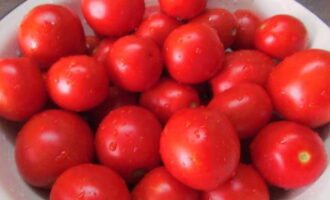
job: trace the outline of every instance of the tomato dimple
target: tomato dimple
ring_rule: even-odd
[[[301,164],[307,164],[312,158],[310,157],[312,157],[310,153],[306,151],[302,151],[298,153],[298,158]]]

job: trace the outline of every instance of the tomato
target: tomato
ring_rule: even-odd
[[[86,41],[86,47],[89,55],[90,53],[90,55],[93,54],[94,51],[96,47],[100,44],[101,40],[98,36],[95,36],[89,35],[85,37]]]
[[[170,16],[185,19],[191,19],[195,17],[204,11],[205,8],[207,3],[207,0],[191,0],[188,2],[184,0],[158,0],[160,5],[161,10]]]
[[[52,188],[50,196],[50,200],[80,199],[87,200],[126,200],[130,200],[130,194],[128,189],[123,179],[112,170],[106,167],[101,165],[91,164],[83,164],[69,169],[62,174],[57,180]]]
[[[222,8],[217,8],[213,9],[210,9],[205,12],[191,21],[194,23],[202,23],[210,26],[216,30],[218,34],[219,38],[223,44],[225,49],[230,47],[231,45],[234,41],[236,36],[237,30],[237,24],[235,20],[235,18],[233,14],[227,10]]]
[[[257,29],[259,28],[261,24],[261,20],[259,16],[255,13],[253,11],[247,10],[237,10],[233,13],[236,19],[237,25],[237,32],[235,40],[232,46],[235,49],[251,49],[255,48],[255,37]]]
[[[327,153],[321,138],[317,133],[305,126],[289,121],[273,122],[265,127],[256,137],[250,146],[252,159],[254,164],[266,180],[273,185],[284,188],[296,188],[304,186],[314,182],[323,172],[327,165]]]
[[[215,30],[206,25],[194,23],[181,26],[170,33],[164,44],[164,56],[169,74],[177,81],[190,84],[204,82],[216,74],[221,68],[222,63],[224,59],[224,49],[222,44],[217,35]]]
[[[227,116],[234,126],[240,138],[243,139],[253,136],[270,121],[272,114],[272,103],[270,98],[264,88],[256,84],[244,83],[230,89],[214,97],[210,103],[208,107],[219,110]]]
[[[162,58],[160,51],[158,47],[152,40],[132,35],[130,36],[126,36],[119,39],[114,43],[111,49],[107,59],[108,67],[111,79],[116,85],[126,90],[134,92],[141,92],[146,90],[150,88],[155,85],[159,78],[162,72],[163,66]]]
[[[31,60],[27,58],[10,58],[6,59],[0,59],[0,116],[9,120],[19,121],[27,119],[37,112],[41,110],[45,105],[47,96],[46,89],[44,85],[44,81],[37,65]]]
[[[203,194],[202,200],[270,200],[269,193],[267,186],[265,182],[259,173],[250,165],[240,164],[234,177],[214,190],[213,191],[205,192]]]
[[[184,109],[175,113],[169,120],[164,129],[161,136],[160,147],[160,152],[165,166],[173,176],[181,182],[192,188],[200,190],[213,190],[226,181],[233,175],[239,162],[240,146],[237,134],[229,121],[221,112],[203,107]]]
[[[274,103],[275,107],[279,113],[288,119],[302,123],[312,127],[318,127],[330,122],[330,51],[311,49],[299,52],[287,58],[271,73],[268,84],[269,91]]]
[[[145,19],[146,19],[155,14],[161,13],[160,7],[157,5],[153,5],[155,6],[150,6],[145,9],[144,18]]]
[[[191,107],[193,108],[199,106],[200,100],[197,91],[192,87],[187,85],[181,84],[173,80],[166,78],[164,78],[154,87],[148,90],[141,94],[140,99],[140,104],[155,113],[156,116],[164,123],[177,111],[184,108]]]
[[[15,153],[16,155],[16,162],[18,169],[25,181],[34,186],[39,187],[46,188],[50,187],[58,176],[67,169],[78,164],[92,162],[94,151],[94,146],[93,135],[87,123],[76,115],[66,111],[60,110],[47,110],[33,116],[23,127],[18,134],[16,141]]]
[[[165,167],[159,167],[154,169],[144,176],[142,180],[136,185],[132,193],[132,200],[199,200],[199,192],[192,189],[184,185],[178,181],[167,171]]]
[[[144,13],[145,7],[144,0],[82,0],[81,5],[84,16],[89,24],[93,29],[97,33],[101,35],[110,36],[121,36],[128,33],[132,31],[141,23]]]
[[[61,57],[77,54],[82,54],[86,52],[84,32],[79,18],[67,8],[59,5],[46,4],[35,7],[31,10],[23,20],[20,25],[18,33],[18,40],[22,53],[26,56],[30,57],[40,65],[40,67],[47,68],[54,62]]]
[[[48,75],[47,82],[50,95],[56,104],[66,109],[74,111],[83,111],[88,110],[98,105],[104,101],[108,93],[108,86],[109,80],[105,67],[100,64],[91,57],[87,56],[69,56],[61,59],[54,64],[52,66],[48,72],[47,77]]]
[[[298,19],[292,16],[288,15],[276,15],[269,18],[264,21],[261,26],[257,29],[255,39],[255,44],[258,49],[278,59],[282,59],[293,54],[294,53],[307,47],[308,43],[308,38],[307,31],[303,23]]]
[[[214,96],[223,92],[241,83],[248,82],[255,83],[264,86],[266,85],[268,78],[271,72],[276,66],[272,58],[261,52],[254,50],[241,50],[230,53],[225,56],[225,60],[223,66],[224,69],[218,73],[215,77],[210,80],[211,85]]]
[[[160,123],[150,111],[138,106],[124,106],[110,112],[101,123],[98,129],[96,137],[96,149],[99,160],[102,164],[110,167],[120,174],[127,182],[134,183],[140,179],[146,172],[161,164],[160,163],[159,146],[160,135],[162,128]]]
[[[93,54],[92,55],[97,61],[101,63],[105,66],[107,65],[107,58],[111,48],[116,40],[113,38],[105,38],[107,39],[103,39],[100,43],[94,50]]]
[[[177,20],[166,15],[161,13],[157,13],[159,14],[154,14],[148,18],[143,21],[143,22],[137,30],[136,33],[137,36],[140,36],[144,38],[148,38],[153,40],[155,42],[161,47],[162,47],[165,40],[171,31],[172,31],[180,25],[180,24]]]

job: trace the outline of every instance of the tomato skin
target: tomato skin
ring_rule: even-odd
[[[46,99],[47,95],[43,80],[42,75],[38,67],[31,59],[25,58],[9,58],[7,59],[0,59],[0,116],[6,119],[15,121],[19,121],[26,120],[34,114],[42,109],[46,103]]]
[[[191,109],[184,109],[177,112],[170,118],[163,131],[161,136],[160,147],[160,152],[165,166],[174,177],[181,182],[192,188],[200,190],[213,190],[226,181],[233,175],[239,162],[240,146],[237,134],[228,119],[221,113],[215,110],[202,107]]]
[[[302,187],[314,182],[323,172],[327,165],[327,154],[322,140],[317,133],[305,126],[289,121],[282,121],[269,124],[256,136],[250,147],[252,159],[254,164],[258,170],[268,182],[276,186],[288,189]]]
[[[96,47],[100,44],[101,40],[98,36],[88,35],[85,37],[86,43],[86,47],[89,55],[93,54],[94,51]]]
[[[161,122],[165,123],[175,112],[181,109],[191,107],[196,107],[200,105],[200,100],[197,91],[192,87],[188,85],[181,84],[171,79],[164,78],[154,87],[148,90],[141,94],[140,99],[140,105],[144,106],[150,110],[159,118]]]
[[[92,57],[105,66],[107,66],[107,58],[110,51],[113,45],[116,40],[117,39],[111,38],[105,38],[107,39],[103,39],[100,43],[95,49],[92,55]]]
[[[92,161],[94,153],[94,144],[93,135],[87,123],[78,116],[69,112],[61,110],[46,110],[33,116],[23,127],[18,134],[16,141],[15,154],[17,167],[24,180],[33,186],[44,188],[49,188],[58,176],[67,169],[78,164],[87,163]]]
[[[209,104],[208,107],[215,109],[217,109],[226,115],[232,123],[241,139],[249,138],[253,136],[270,121],[272,114],[272,108],[273,108],[271,100],[264,88],[256,84],[248,83],[243,83],[224,92],[214,97]]]
[[[94,59],[88,56],[69,56],[61,59],[52,65],[47,74],[47,84],[50,95],[54,102],[63,108],[74,111],[83,111],[88,110],[102,103],[108,94],[108,89],[109,79],[105,67],[100,64]]]
[[[183,0],[158,0],[162,11],[170,16],[185,19],[191,19],[195,17],[201,13],[205,8],[207,3],[207,0],[190,0],[189,3],[187,1]]]
[[[269,92],[273,100],[276,110],[287,119],[305,124],[312,127],[318,127],[330,122],[330,51],[311,49],[299,52],[287,58],[279,64],[277,68],[271,74],[268,83]]]
[[[160,51],[158,47],[152,40],[132,35],[130,36],[125,36],[117,40],[113,45],[108,56],[107,62],[111,80],[116,85],[128,91],[135,92],[141,92],[146,90],[152,87],[159,79],[163,69],[163,63]]]
[[[132,200],[190,200],[199,200],[199,192],[188,187],[184,185],[178,181],[167,171],[165,167],[159,167],[154,169],[144,176],[142,180],[136,185],[132,192]]]
[[[144,20],[137,30],[135,34],[141,37],[146,38],[152,39],[155,42],[161,47],[162,47],[165,40],[171,31],[172,31],[179,26],[180,26],[180,24],[177,20],[166,15],[161,13],[157,13],[159,14],[153,14],[148,18]]]
[[[260,50],[274,57],[279,59],[283,59],[288,56],[292,55],[293,53],[297,52],[306,48],[308,44],[308,38],[307,31],[303,23],[298,19],[292,16],[288,15],[276,15],[269,18],[264,21],[261,26],[257,29],[255,39],[255,46]]]
[[[222,42],[225,49],[229,48],[234,41],[236,36],[237,30],[237,24],[235,18],[233,14],[227,10],[222,8],[217,8],[213,9],[209,9],[205,12],[192,20],[193,23],[203,23],[210,26],[216,30],[221,41]]]
[[[24,55],[31,58],[43,68],[48,68],[50,65],[61,57],[76,54],[82,54],[86,52],[84,32],[79,18],[67,8],[59,5],[46,4],[35,7],[31,10],[21,23],[19,28],[18,39],[19,45]]]
[[[160,165],[159,145],[160,135],[162,128],[160,123],[150,111],[138,106],[124,106],[110,112],[101,123],[98,129],[96,137],[96,149],[99,160],[101,163],[111,168],[120,174],[128,183],[135,183],[148,171],[159,165]]]
[[[82,0],[81,5],[83,13],[88,23],[93,29],[96,32],[101,35],[108,36],[113,36],[115,37],[124,35],[132,31],[141,23],[144,13],[145,7],[144,0]]]
[[[208,26],[203,24],[191,23],[179,27],[170,33],[164,44],[164,55],[168,71],[172,78],[180,82],[192,84],[206,81],[217,73],[221,69],[224,58],[224,49],[222,44],[217,35],[215,30]]]
[[[241,50],[230,53],[225,56],[225,60],[223,66],[223,70],[219,72],[216,76],[211,79],[210,82],[212,89],[213,95],[215,96],[241,83],[247,82],[254,83],[265,86],[271,72],[276,66],[272,58],[261,52],[256,50]]]
[[[99,200],[103,199],[112,200],[130,200],[130,194],[128,189],[123,179],[112,170],[111,169],[101,165],[91,164],[82,164],[69,169],[62,174],[57,180],[52,188],[50,196],[50,200],[82,199],[87,200]]]

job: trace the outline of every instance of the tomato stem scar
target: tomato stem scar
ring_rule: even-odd
[[[304,164],[309,162],[311,158],[311,157],[310,153],[309,153],[305,151],[302,152],[301,151],[298,155],[298,158],[300,162]]]

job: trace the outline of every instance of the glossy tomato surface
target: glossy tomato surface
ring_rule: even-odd
[[[92,35],[88,35],[85,37],[86,41],[86,45],[87,51],[89,55],[93,54],[93,52],[98,45],[100,44],[101,40],[98,36]]]
[[[99,62],[103,64],[105,66],[107,66],[107,58],[110,51],[116,39],[112,38],[106,38],[105,40],[104,38],[94,50],[92,56],[93,57]]]
[[[207,0],[191,0],[188,2],[184,0],[158,0],[160,5],[161,10],[170,16],[185,19],[190,19],[202,13],[206,6],[207,2]]]

